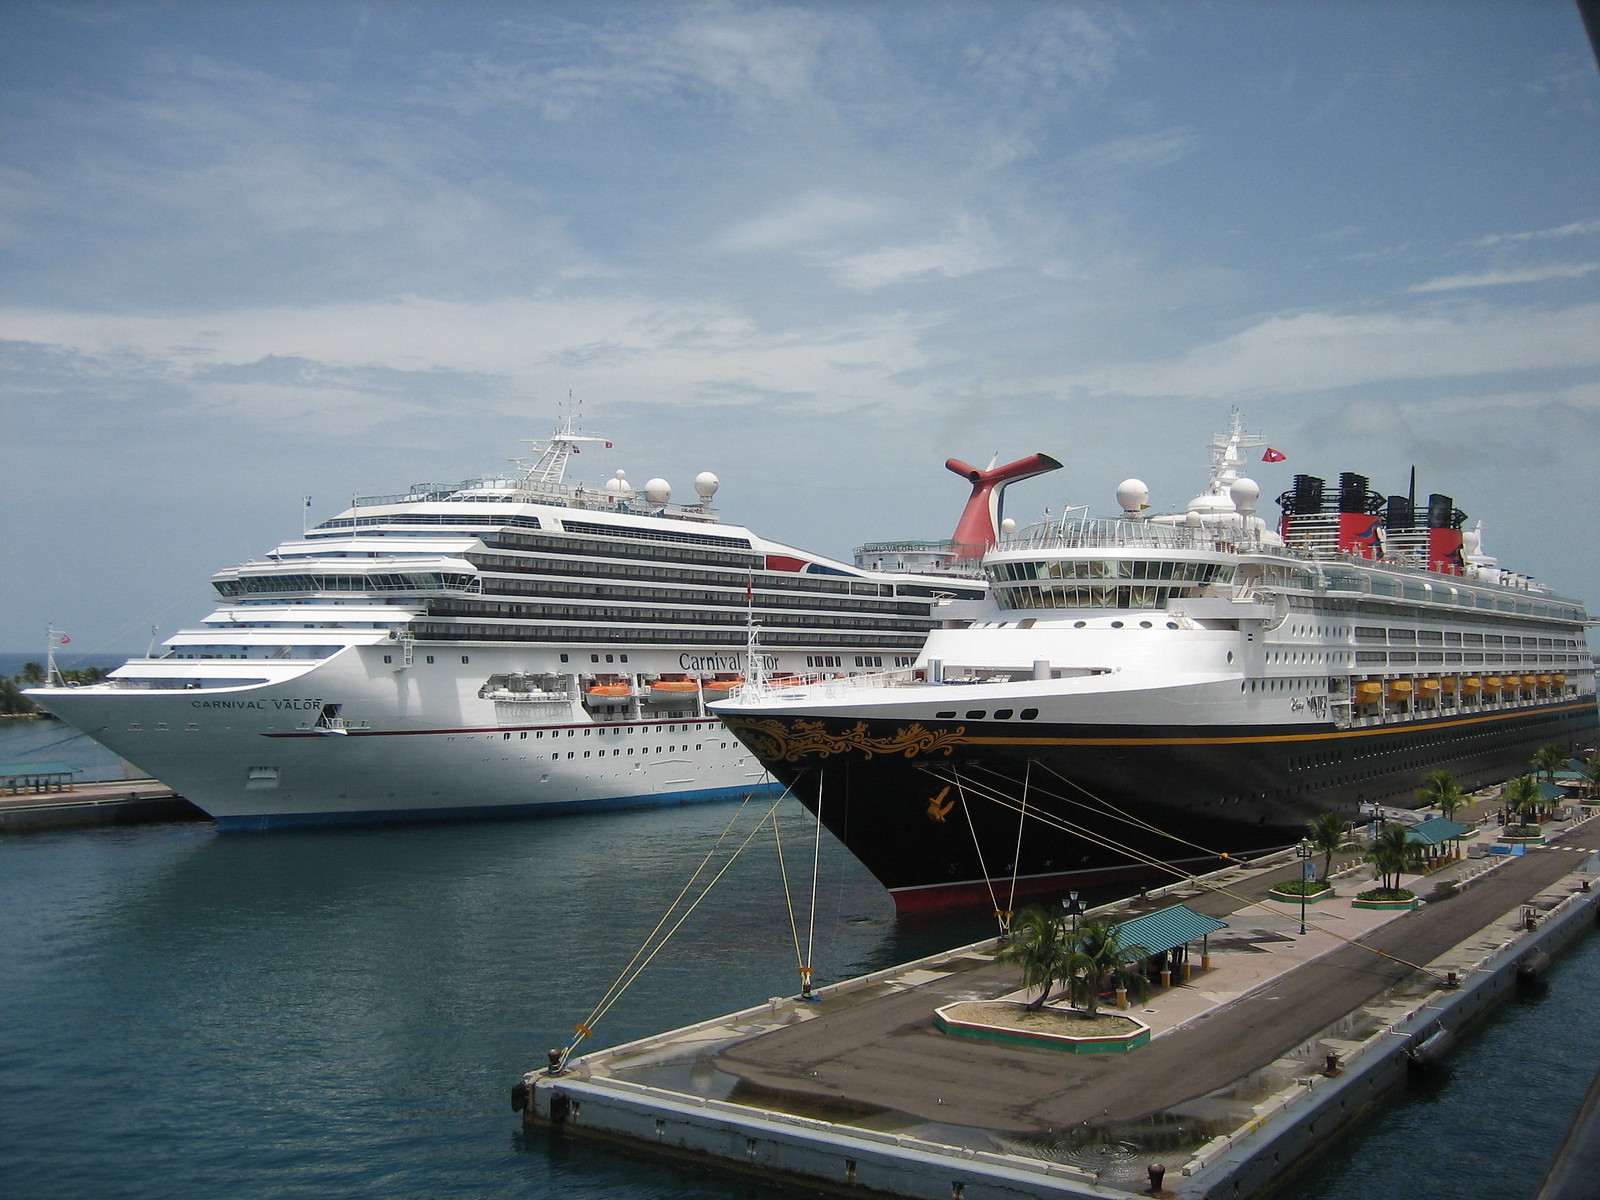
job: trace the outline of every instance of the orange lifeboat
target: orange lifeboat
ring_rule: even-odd
[[[1470,695],[1474,695],[1480,692],[1484,685],[1483,680],[1477,677],[1467,677],[1461,680],[1461,689],[1464,694]]]
[[[1417,681],[1418,699],[1436,701],[1439,697],[1441,690],[1441,681],[1436,678],[1425,678]]]
[[[1360,704],[1377,704],[1382,696],[1382,685],[1374,681],[1358,682],[1355,686],[1355,701]]]
[[[1461,680],[1457,677],[1450,676],[1446,676],[1439,681],[1441,687],[1444,692],[1457,692],[1460,688]]]
[[[1505,682],[1502,678],[1495,676],[1489,676],[1484,681],[1484,690],[1491,693],[1501,693],[1505,688]]]
[[[615,677],[602,677],[586,689],[585,700],[592,707],[612,707],[626,704],[633,695],[631,685]]]
[[[663,677],[652,682],[649,687],[649,699],[653,702],[679,702],[698,693],[701,688],[697,680],[684,676]]]
[[[717,700],[726,699],[732,690],[743,685],[745,681],[741,675],[719,673],[714,679],[708,680],[703,683],[702,691],[707,701],[711,702]]]
[[[1386,693],[1388,699],[1394,703],[1411,699],[1414,691],[1413,681],[1406,679],[1396,679],[1388,682]]]

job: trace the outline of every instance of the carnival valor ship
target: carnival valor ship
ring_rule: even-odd
[[[740,682],[750,624],[763,630],[761,668],[769,678],[910,666],[932,627],[982,600],[987,584],[946,542],[920,545],[910,557],[935,575],[866,569],[774,543],[716,517],[716,476],[698,476],[695,503],[675,505],[660,478],[635,491],[620,470],[598,490],[565,481],[572,454],[612,443],[578,432],[573,414],[512,474],[362,499],[259,560],[222,570],[211,581],[223,604],[198,627],[171,636],[160,655],[129,661],[100,685],[32,689],[31,697],[211,814],[222,828],[258,828],[637,807],[733,796],[772,786],[764,770],[705,707]]]
[[[1135,478],[1118,487],[1118,518],[1052,521],[1014,533],[991,527],[983,566],[992,587],[991,611],[965,627],[934,630],[912,668],[776,690],[747,686],[714,711],[891,892],[900,911],[979,902],[1006,911],[1021,897],[1157,877],[1296,844],[1311,817],[1330,810],[1354,820],[1368,803],[1410,803],[1427,773],[1446,768],[1467,788],[1525,772],[1532,753],[1550,742],[1576,750],[1596,744],[1595,668],[1584,637],[1584,606],[1497,566],[1448,496],[1378,496],[1361,475],[1341,474],[1337,488],[1298,474],[1275,528],[1256,514],[1259,486],[1242,474],[1244,449],[1265,444],[1244,434],[1236,412],[1229,432],[1214,439],[1209,486],[1181,514],[1147,516],[1148,489]]]

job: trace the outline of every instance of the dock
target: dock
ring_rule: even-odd
[[[93,782],[81,782],[0,790],[0,833],[173,821],[210,821],[202,811],[157,780],[146,778]]]
[[[1122,1053],[1084,1054],[949,1036],[935,1024],[935,1010],[957,1002],[1018,996],[1019,971],[996,963],[997,941],[979,943],[816,990],[814,1003],[790,997],[571,1060],[562,1073],[530,1072],[513,1098],[527,1123],[704,1164],[835,1189],[935,1200],[1020,1200],[1024,1197],[1253,1197],[1335,1143],[1342,1130],[1443,1052],[1460,1031],[1543,970],[1561,947],[1594,927],[1600,908],[1600,821],[1589,817],[1518,853],[1464,857],[1407,886],[1428,902],[1411,911],[1358,909],[1351,899],[1369,883],[1361,866],[1334,880],[1339,896],[1312,904],[1302,936],[1299,905],[1265,898],[1299,863],[1245,865],[1117,908],[1116,921],[1177,904],[1228,924],[1209,939],[1208,965],[1125,1011],[1150,1027],[1149,1043]]]

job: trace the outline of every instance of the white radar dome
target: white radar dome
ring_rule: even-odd
[[[1000,528],[1002,533],[1009,536],[1014,533],[1017,527],[1017,522],[1013,519],[1008,517],[1001,520]]]
[[[1148,486],[1142,481],[1136,478],[1129,478],[1119,484],[1116,490],[1116,500],[1125,515],[1136,514],[1148,506],[1149,496]]]
[[[652,505],[664,505],[670,500],[671,492],[670,484],[664,479],[657,477],[649,480],[645,486],[645,496]]]
[[[607,494],[617,497],[624,497],[633,495],[633,490],[626,480],[624,470],[618,469],[613,478],[605,482],[603,489]]]
[[[708,501],[716,494],[720,484],[718,477],[712,472],[706,471],[696,476],[694,483],[696,493],[704,500]]]
[[[1255,481],[1242,476],[1231,485],[1229,494],[1238,512],[1248,514],[1254,512],[1260,496],[1260,487]]]

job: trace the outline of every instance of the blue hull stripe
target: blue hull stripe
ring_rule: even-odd
[[[585,800],[457,807],[324,811],[215,817],[218,831],[237,831],[468,820],[505,819],[678,806],[685,804],[779,794],[783,788],[777,782],[729,787]]]

